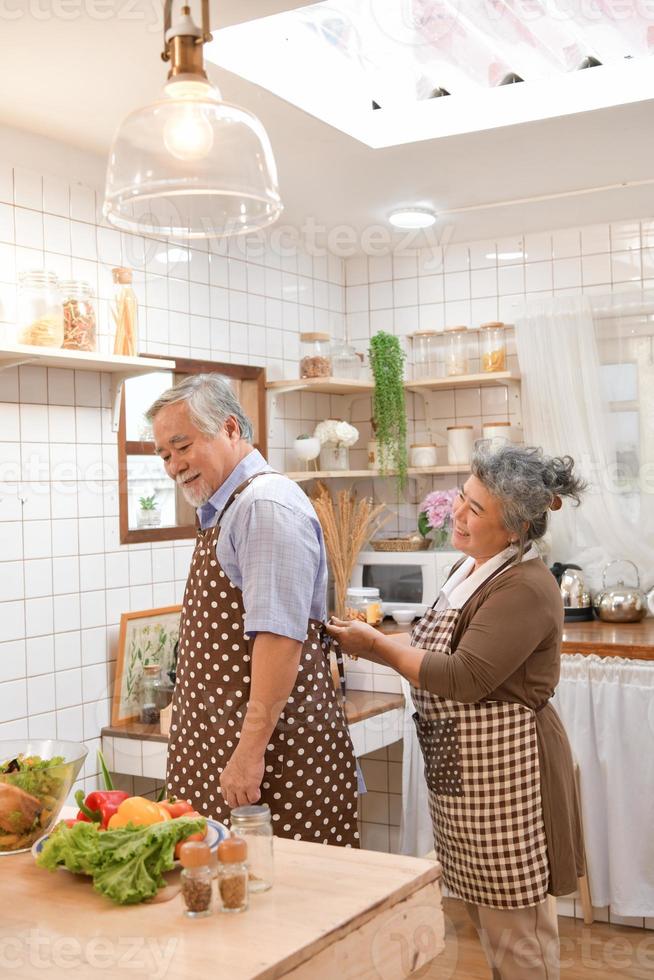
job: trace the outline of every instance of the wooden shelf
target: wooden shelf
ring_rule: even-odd
[[[415,391],[434,390],[456,388],[486,387],[513,383],[520,380],[520,373],[511,371],[488,372],[471,375],[464,375],[448,377],[429,378],[409,381],[405,381],[405,389]]]
[[[391,478],[395,476],[395,471],[389,471],[382,476],[378,470],[363,469],[359,470],[313,471],[286,472],[285,475],[296,482],[306,482],[316,479],[346,479],[363,478],[380,479]],[[433,467],[410,467],[407,471],[409,476],[414,477],[433,475],[448,475],[469,472],[469,467],[444,465]]]
[[[328,394],[344,394],[351,395],[372,393],[375,385],[371,382],[360,380],[350,380],[331,377],[321,377],[323,378],[296,379],[268,382],[266,386],[267,390],[279,394],[295,391],[307,391]]]
[[[124,378],[159,371],[175,369],[175,361],[142,357],[129,357],[114,355],[105,355],[95,352],[72,351],[58,348],[39,347],[28,345],[3,345],[0,349],[0,369],[21,365],[31,364],[45,367],[118,373]]]

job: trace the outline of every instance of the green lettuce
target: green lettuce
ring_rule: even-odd
[[[174,852],[176,844],[193,834],[204,831],[206,824],[205,818],[181,817],[176,819],[141,827],[128,826],[124,828],[102,831],[97,823],[78,822],[69,827],[63,823],[46,841],[37,859],[37,865],[53,871],[62,865],[72,872],[93,876],[94,889],[118,904],[134,904],[154,896],[159,888],[164,886],[163,872],[171,870],[174,865]]]

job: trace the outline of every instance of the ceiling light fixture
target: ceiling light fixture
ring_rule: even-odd
[[[392,226],[399,229],[408,230],[424,229],[433,226],[437,220],[437,216],[432,210],[417,208],[406,208],[393,211],[389,216],[389,221]]]
[[[103,213],[117,227],[143,233],[183,239],[223,237],[261,230],[276,220],[283,209],[278,188],[276,167],[269,139],[260,121],[246,110],[223,102],[219,91],[209,80],[204,69],[203,45],[212,39],[209,26],[209,0],[202,0],[202,29],[193,22],[190,6],[182,6],[180,17],[172,24],[173,0],[165,0],[164,49],[161,59],[172,62],[161,99],[130,114],[120,126],[109,155]]]

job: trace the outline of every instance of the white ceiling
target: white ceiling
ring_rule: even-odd
[[[653,179],[654,110],[649,102],[484,132],[373,150],[238,77],[211,67],[211,74],[227,100],[244,106],[259,116],[269,133],[277,161],[282,195],[287,210],[281,220],[299,227],[309,218],[326,229],[348,224],[360,232],[374,224],[384,224],[389,210],[414,202],[440,211]],[[68,21],[52,16],[42,21],[26,14],[11,22],[3,17],[0,35],[0,123],[44,135],[104,157],[116,127],[130,110],[157,98],[167,71],[160,58],[159,0],[115,0],[109,20],[93,17],[94,0],[75,0],[66,8],[80,15]],[[653,215],[654,183],[444,216],[438,233],[454,240],[498,237],[519,232]],[[213,29],[304,4],[285,0],[212,0]],[[11,159],[11,147],[3,147],[2,155]],[[105,12],[106,4],[98,3],[97,12]]]

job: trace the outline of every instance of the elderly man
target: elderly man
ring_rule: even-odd
[[[199,530],[183,601],[177,673],[167,767],[167,792],[191,800],[203,814],[225,821],[232,807],[261,802],[270,805],[276,835],[317,842],[357,846],[356,771],[354,755],[343,712],[334,690],[329,663],[329,638],[323,625],[326,576],[326,558],[320,525],[310,502],[296,484],[271,470],[262,455],[251,446],[252,427],[227,382],[216,374],[190,376],[162,395],[149,409],[157,454],[163,459],[167,474],[180,486],[186,499],[197,508]]]

